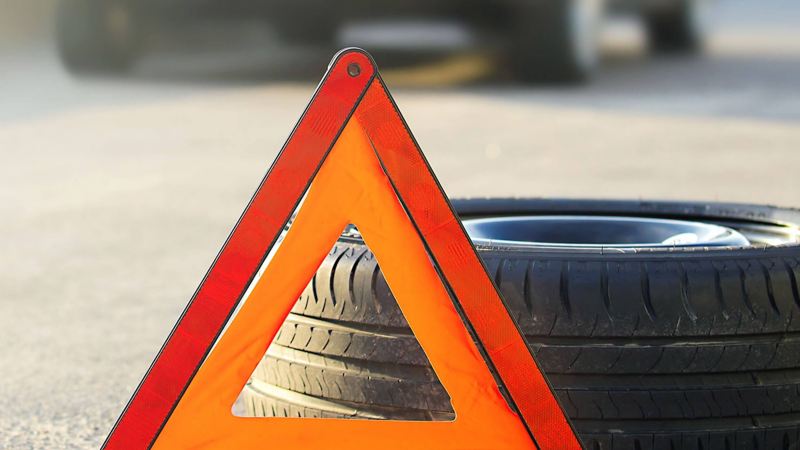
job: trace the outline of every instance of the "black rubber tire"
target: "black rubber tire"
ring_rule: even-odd
[[[479,253],[583,441],[588,449],[800,449],[800,296],[798,289],[800,247],[793,243],[736,248],[680,248],[611,252],[478,247]],[[351,417],[420,420],[453,418],[451,404],[404,319],[371,253],[358,239],[342,237],[299,300],[243,394],[249,413],[256,416]],[[598,214],[678,218],[723,223],[743,230],[768,228],[779,234],[787,225],[800,224],[800,211],[762,206],[723,204],[560,200],[469,200],[453,202],[462,217],[532,214]]]
[[[56,15],[56,42],[60,58],[65,67],[71,72],[79,74],[88,73],[120,73],[128,70],[139,55],[141,42],[140,22],[135,0],[60,0]],[[124,14],[124,23],[115,23],[112,18],[114,7],[118,13]]]
[[[696,19],[692,17],[693,13],[692,3],[699,0],[674,0],[671,5],[645,13],[644,19],[650,48],[656,52],[669,53],[694,53],[702,50],[704,39],[704,34],[695,23]]]
[[[516,2],[512,12],[510,32],[511,38],[511,60],[517,77],[523,82],[548,83],[574,83],[586,81],[590,76],[594,67],[581,64],[572,41],[574,37],[568,24],[568,12],[571,1],[582,1],[580,0],[534,0],[523,2]]]

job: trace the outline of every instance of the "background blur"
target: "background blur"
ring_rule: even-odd
[[[261,13],[182,9],[168,13],[150,12],[134,58],[108,65],[79,52],[69,74],[57,52],[54,0],[4,0],[0,23],[0,265],[0,381],[0,448],[97,448],[105,436],[305,106],[335,49],[353,43],[373,52],[403,113],[450,196],[529,196],[717,200],[800,206],[800,2],[793,0],[721,0],[711,5],[704,41],[695,48],[654,48],[635,5],[600,21],[596,67],[582,46],[565,61],[560,53],[529,53],[534,12],[512,26],[485,1],[481,10],[396,15],[373,12],[328,31],[324,38],[304,39],[310,21],[300,16],[270,24]],[[80,52],[93,21],[73,27]],[[115,12],[109,22],[125,30],[126,14]],[[556,60],[555,72],[537,71]],[[300,35],[286,36],[294,24]]]

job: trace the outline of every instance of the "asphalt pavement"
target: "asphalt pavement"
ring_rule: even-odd
[[[318,59],[304,50],[259,48],[218,53],[172,54],[166,51],[149,57],[133,75],[119,79],[75,79],[63,73],[47,45],[33,44],[3,52],[0,61],[0,237],[0,449],[73,449],[98,448],[307,103],[316,81],[295,75]],[[761,2],[732,0],[720,2],[706,56],[646,58],[636,30],[624,25],[607,33],[605,63],[592,84],[574,88],[509,85],[491,56],[461,51],[409,65],[386,63],[389,87],[449,196],[518,196],[680,199],[766,203],[800,208],[800,3],[776,0]]]

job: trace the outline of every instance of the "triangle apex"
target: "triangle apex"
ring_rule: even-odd
[[[361,68],[361,72],[367,72],[371,75],[378,73],[378,68],[372,55],[364,49],[357,47],[347,47],[338,51],[333,57],[328,66],[328,71],[330,71],[339,64],[345,61],[352,62],[361,62],[368,66]]]

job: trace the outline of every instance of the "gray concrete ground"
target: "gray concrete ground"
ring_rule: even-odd
[[[257,63],[264,50],[225,53],[225,57],[157,55],[145,62],[136,77],[122,80],[75,80],[62,73],[45,48],[34,46],[6,52],[0,65],[0,218],[0,449],[97,448],[147,367],[305,105],[314,85],[309,81],[293,82],[281,69],[296,63],[288,54]],[[412,68],[395,68],[386,76],[399,104],[450,196],[506,195],[723,200],[800,206],[800,4],[792,1],[729,1],[720,4],[707,58],[643,59],[640,46],[609,37],[607,62],[592,85],[574,89],[516,87],[497,84],[486,56],[464,54]],[[213,70],[228,71],[257,74],[232,81]],[[215,75],[181,82],[199,66]],[[476,78],[483,82],[460,84],[455,81]],[[255,82],[267,72],[267,81]]]

